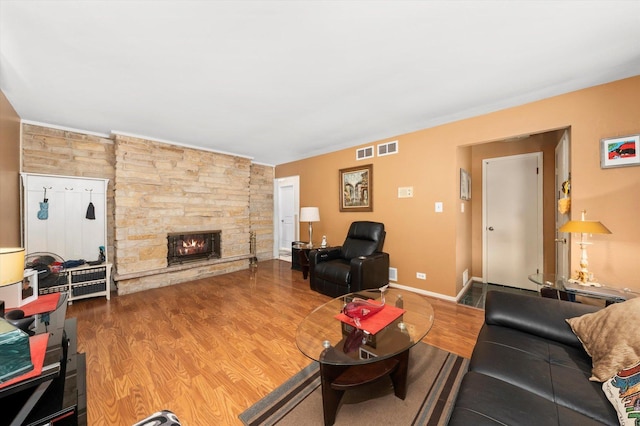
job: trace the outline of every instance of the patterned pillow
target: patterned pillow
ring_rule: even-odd
[[[586,352],[591,356],[593,365],[591,380],[602,382],[611,378],[618,372],[631,367],[640,362],[640,335],[636,325],[640,323],[640,296],[621,303],[613,304],[599,311],[566,320],[582,344]]]
[[[620,424],[624,426],[635,426],[640,424],[640,363],[629,369],[622,370],[616,374],[613,378],[604,382],[602,388],[606,396],[617,412]]]

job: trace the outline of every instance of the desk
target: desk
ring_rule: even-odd
[[[336,298],[317,308],[304,319],[298,328],[296,335],[296,343],[300,351],[309,358],[319,362],[322,390],[324,421],[326,426],[334,423],[338,407],[344,391],[352,387],[371,382],[388,374],[393,382],[395,395],[401,399],[405,398],[407,390],[407,374],[410,349],[424,338],[433,325],[434,311],[427,299],[416,294],[391,288],[385,292],[385,303],[400,306],[405,310],[403,314],[374,335],[365,335],[353,345],[355,349],[348,343],[352,338],[353,327],[335,318],[346,303],[356,297],[368,299],[381,299],[380,290],[363,290]],[[349,347],[346,351],[345,344]]]
[[[85,354],[77,354],[76,327],[76,319],[66,319],[67,294],[61,294],[55,310],[51,312],[36,315],[32,332],[37,335],[45,333],[49,335],[43,366],[41,374],[12,384],[0,389],[0,404],[3,408],[1,419],[11,425],[46,425],[58,419],[57,425],[86,425]]]

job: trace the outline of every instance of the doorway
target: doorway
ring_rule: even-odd
[[[555,171],[555,196],[558,207],[555,211],[555,238],[556,264],[555,273],[556,277],[562,277],[569,278],[569,243],[570,233],[565,237],[557,230],[570,219],[570,203],[565,212],[561,212],[559,206],[560,199],[566,198],[570,201],[569,143],[569,132],[565,130],[562,137],[555,150],[555,160],[556,164]]]
[[[506,286],[533,290],[537,290],[537,285],[530,281],[527,276],[543,271],[543,219],[542,152],[533,153],[487,159],[483,160],[483,260],[484,282]]]
[[[299,207],[299,176],[292,176],[274,180],[274,190],[275,198],[274,207],[276,211],[274,215],[274,235],[277,236],[274,240],[274,257],[286,261],[291,261],[291,250],[292,242],[299,239],[299,219],[298,215]]]

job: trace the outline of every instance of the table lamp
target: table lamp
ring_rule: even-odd
[[[580,233],[581,237],[578,243],[581,249],[580,268],[576,279],[572,281],[585,286],[592,286],[601,287],[599,283],[591,281],[592,275],[588,270],[587,246],[593,243],[586,242],[587,234],[611,234],[611,231],[598,221],[589,221],[585,220],[586,212],[584,209],[581,214],[581,220],[577,221],[573,220],[569,221],[560,227],[558,231],[560,232],[573,233]]]
[[[300,214],[300,222],[309,222],[309,247],[312,247],[312,235],[313,231],[312,227],[312,223],[320,221],[319,211],[319,207],[302,207]]]
[[[0,287],[17,283],[23,281],[24,276],[25,254],[24,248],[0,248]]]

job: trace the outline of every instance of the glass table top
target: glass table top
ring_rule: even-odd
[[[299,325],[296,336],[296,343],[302,353],[313,360],[328,364],[341,365],[351,365],[364,364],[379,361],[396,355],[407,350],[424,338],[431,328],[434,320],[434,311],[427,299],[417,294],[392,288],[385,291],[385,304],[400,307],[406,311],[398,318],[375,334],[364,333],[360,336],[352,325],[340,321],[335,316],[341,312],[345,304],[356,297],[381,301],[381,292],[377,289],[364,290],[335,298],[312,311]],[[355,335],[357,339],[356,345],[346,344],[349,350],[345,350],[345,343],[349,339],[353,340]]]

